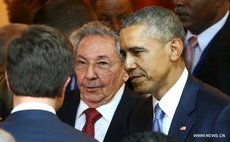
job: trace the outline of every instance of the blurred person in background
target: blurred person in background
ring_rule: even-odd
[[[91,0],[90,4],[91,6],[94,10],[95,11],[99,21],[102,21],[106,23],[111,26],[115,30],[119,32],[121,28],[121,25],[122,23],[129,14],[133,12],[134,9],[133,4],[133,0]]]
[[[7,8],[9,17],[9,21],[12,23],[19,23],[28,24],[32,24],[33,18],[35,14],[40,8],[47,0],[4,0],[7,5]]]
[[[33,23],[36,24],[42,24],[57,28],[59,30],[66,34],[69,37],[73,31],[79,28],[84,24],[91,21],[97,20],[97,17],[95,13],[90,6],[89,6],[84,2],[81,0],[53,0],[49,2],[48,2],[42,6],[40,10],[36,13],[33,19]]]
[[[210,0],[173,0],[175,13],[178,15],[183,24],[183,25],[187,32],[185,37],[186,55],[185,57],[187,66],[190,66],[190,72],[199,79],[221,90],[230,96],[230,47],[230,13],[229,15],[230,4],[229,0],[218,0],[210,2]],[[192,42],[195,45],[190,46]]]

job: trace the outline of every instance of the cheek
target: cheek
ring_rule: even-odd
[[[79,73],[81,72],[76,71],[77,81],[79,85],[83,83],[84,77],[85,76],[84,73]]]
[[[120,88],[121,83],[123,79],[121,75],[117,72],[115,73],[111,73],[108,75],[104,77],[101,77],[101,82],[103,82],[104,86],[105,86],[103,90],[104,91],[106,92],[109,94],[111,94],[112,91],[116,90],[119,86]],[[108,93],[108,92],[110,92],[110,93]]]

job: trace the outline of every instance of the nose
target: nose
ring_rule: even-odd
[[[184,0],[172,0],[174,5],[183,5],[184,4]]]
[[[125,63],[125,70],[128,72],[135,69],[136,67],[135,59],[130,55],[127,54],[126,56]]]
[[[97,75],[93,66],[88,66],[88,68],[87,68],[85,76],[86,78],[91,80],[97,78]]]

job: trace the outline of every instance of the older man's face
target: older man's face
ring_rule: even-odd
[[[114,40],[109,36],[105,37],[99,36],[88,36],[84,37],[77,48],[76,57],[76,72],[81,98],[88,106],[93,107],[97,107],[104,104],[108,103],[114,96],[118,90],[122,85],[125,81],[124,80],[126,73],[121,62],[119,57],[116,51],[115,46]]]

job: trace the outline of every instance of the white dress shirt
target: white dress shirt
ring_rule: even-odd
[[[229,15],[229,11],[227,11],[227,12],[223,18],[219,21],[198,35],[197,34],[198,44],[199,47],[195,48],[195,55],[193,64],[192,68],[192,72],[193,72],[195,67],[198,63],[203,52],[207,46],[213,38],[219,31],[224,25],[226,23],[228,15]],[[188,41],[192,36],[196,36],[194,35],[189,31],[188,31],[185,37],[185,44],[187,48],[188,46]]]
[[[18,105],[15,107],[14,108],[11,112],[12,113],[25,110],[41,110],[48,111],[55,114],[57,113],[55,112],[54,108],[47,104],[38,102],[26,102],[28,103],[23,103]]]
[[[162,109],[165,114],[165,115],[161,123],[159,124],[163,124],[160,126],[163,132],[163,133],[167,135],[169,131],[171,124],[173,118],[177,107],[179,102],[187,80],[188,76],[188,70],[185,68],[182,74],[175,84],[173,85],[161,99],[159,102],[156,98],[152,97],[153,99],[153,109],[158,102],[161,109]],[[154,115],[154,112],[153,113]],[[154,121],[154,118],[153,119]]]
[[[95,127],[95,134],[94,138],[98,140],[99,142],[103,142],[104,139],[110,124],[112,120],[113,116],[120,101],[124,92],[125,84],[122,85],[122,86],[115,95],[110,102],[95,109],[103,116],[98,120],[97,120],[94,127]],[[75,124],[75,128],[81,131],[84,126],[86,121],[85,122],[85,118],[86,120],[84,112],[88,107],[81,99],[77,112],[77,114]]]

